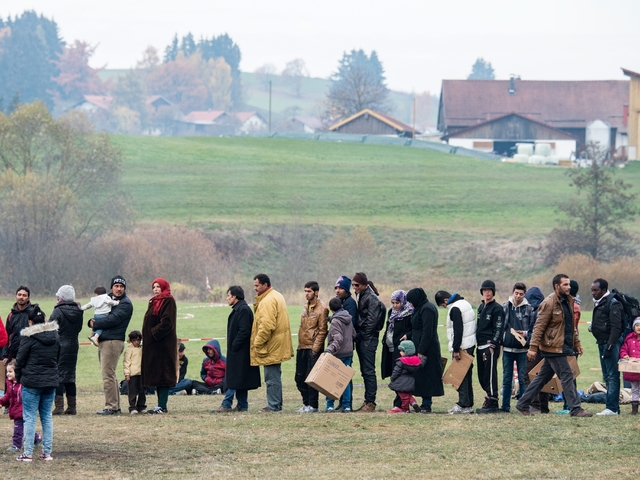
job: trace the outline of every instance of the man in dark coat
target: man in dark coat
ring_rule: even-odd
[[[428,358],[425,366],[416,372],[414,396],[422,396],[421,413],[431,413],[432,397],[444,395],[444,387],[442,381],[443,371],[440,346],[437,330],[438,322],[438,312],[436,306],[428,300],[426,293],[422,288],[414,288],[407,293],[407,301],[413,305],[414,311],[411,320],[412,329],[410,337],[416,347],[418,356]]]
[[[8,341],[3,352],[3,362],[5,366],[12,360],[16,358],[20,343],[20,331],[28,326],[28,316],[33,307],[30,301],[30,289],[25,286],[19,286],[16,291],[16,300],[6,321],[6,330],[8,337]]]
[[[246,302],[243,289],[239,286],[231,286],[227,292],[227,301],[232,310],[228,318],[227,333],[227,361],[225,382],[227,390],[221,405],[214,413],[248,410],[248,390],[258,389],[261,385],[260,371],[258,366],[250,366],[250,338],[253,321],[253,312]],[[234,394],[237,400],[237,406],[232,408]]]

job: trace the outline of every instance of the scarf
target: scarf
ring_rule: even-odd
[[[396,310],[392,308],[392,312],[389,318],[389,332],[392,333],[394,329],[394,324],[397,319],[403,318],[413,315],[414,307],[410,305],[407,301],[406,297],[406,293],[402,290],[397,290],[392,293],[391,297],[391,301],[397,301],[401,303],[401,306],[399,310]]]
[[[158,283],[161,289],[161,292],[150,299],[149,303],[152,308],[153,315],[158,315],[163,304],[165,299],[172,297],[169,283],[165,279],[161,278],[155,278],[152,283],[152,288],[155,283]]]

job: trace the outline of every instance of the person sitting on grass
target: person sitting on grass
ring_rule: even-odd
[[[129,345],[125,351],[123,362],[124,375],[128,385],[129,413],[132,415],[140,413],[146,413],[146,396],[145,389],[142,385],[142,379],[141,375],[142,367],[142,350],[141,346],[142,338],[142,333],[137,330],[133,330],[128,334],[129,341]]]
[[[214,339],[210,341],[202,348],[206,356],[203,360],[200,374],[203,382],[196,381],[192,381],[192,388],[195,389],[197,394],[208,394],[210,395],[222,393],[224,389],[223,385],[226,371],[226,357],[222,356],[219,341]]]
[[[348,311],[343,308],[343,300],[336,296],[330,300],[329,307],[333,314],[329,320],[330,324],[327,339],[327,347],[324,352],[330,353],[341,361],[345,366],[351,366],[353,355],[353,348],[355,336],[355,330],[353,325],[352,318]],[[339,412],[347,413],[351,412],[352,404],[352,384],[350,381],[341,396],[339,409],[334,409],[334,400],[330,398],[326,397],[326,412]]]
[[[18,452],[22,449],[24,428],[22,397],[22,385],[16,382],[15,375],[15,360],[7,364],[6,375],[6,383],[5,394],[0,400],[0,405],[8,408],[9,418],[14,421],[13,441],[11,446],[6,450],[10,452]],[[42,435],[35,433],[34,445],[39,445],[42,441]]]
[[[183,394],[192,395],[192,380],[188,378],[185,378],[186,376],[188,365],[189,360],[185,353],[186,346],[181,342],[178,349],[179,373],[178,383],[174,387],[169,390],[169,395]]]
[[[401,342],[398,348],[400,356],[395,364],[389,385],[390,389],[396,392],[397,396],[401,398],[401,406],[387,410],[387,413],[409,413],[410,407],[412,407],[416,413],[420,413],[421,409],[412,394],[415,389],[415,381],[414,374],[428,362],[425,356],[421,358],[416,355],[416,349],[414,343],[410,340],[406,340]]]

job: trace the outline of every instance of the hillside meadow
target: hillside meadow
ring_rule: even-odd
[[[526,418],[517,413],[488,416],[453,416],[441,414],[455,403],[457,396],[451,386],[445,386],[446,396],[434,399],[434,415],[389,415],[384,411],[392,405],[393,393],[386,387],[388,380],[379,379],[378,412],[374,414],[298,414],[300,399],[293,380],[295,364],[293,360],[283,364],[284,412],[277,414],[262,414],[257,412],[265,403],[265,386],[249,393],[250,411],[245,414],[211,414],[210,410],[219,407],[220,396],[172,396],[169,400],[169,414],[161,416],[121,416],[104,418],[93,413],[103,408],[97,349],[89,344],[80,348],[78,367],[78,416],[54,417],[54,462],[23,464],[14,461],[15,454],[2,453],[4,474],[10,478],[57,478],[61,477],[130,479],[157,478],[268,478],[333,478],[337,476],[356,478],[451,478],[452,474],[469,478],[602,478],[602,473],[619,478],[637,478],[637,468],[631,459],[632,446],[640,442],[640,423],[628,415],[629,406],[623,406],[623,414],[618,418],[575,419],[554,413]],[[218,337],[226,350],[224,338],[229,307],[178,302],[178,335],[184,338]],[[578,389],[585,389],[600,376],[594,342],[584,325],[580,325],[586,353],[579,361],[582,373],[578,380]],[[186,341],[189,363],[188,377],[197,378],[202,355],[201,348],[204,342]],[[146,306],[146,299],[135,299],[131,329],[140,327]],[[0,435],[6,445],[10,442],[12,423],[5,414],[0,417]],[[355,373],[354,407],[363,399],[362,377]],[[289,306],[292,329],[296,334],[301,307]],[[484,395],[474,380],[476,404],[480,404]],[[47,313],[54,305],[50,298],[39,302]],[[1,300],[0,313],[8,312],[11,301]],[[444,327],[438,331],[444,352],[446,348]],[[601,411],[602,406],[586,404],[586,408],[593,412]],[[85,341],[89,330],[85,326],[79,340]],[[551,403],[552,412],[562,407],[560,403]],[[446,311],[439,308],[441,324]],[[149,396],[148,405],[154,406],[154,398]],[[118,366],[118,377],[122,379],[122,368]]]

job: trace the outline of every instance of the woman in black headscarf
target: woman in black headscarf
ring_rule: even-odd
[[[415,387],[414,396],[422,397],[421,413],[431,413],[432,396],[444,396],[444,389],[442,381],[443,370],[439,338],[437,332],[438,312],[436,306],[428,301],[425,291],[421,288],[413,288],[407,294],[407,301],[415,308],[411,320],[412,329],[410,338],[416,346],[416,354],[427,357],[427,364],[415,374]]]

